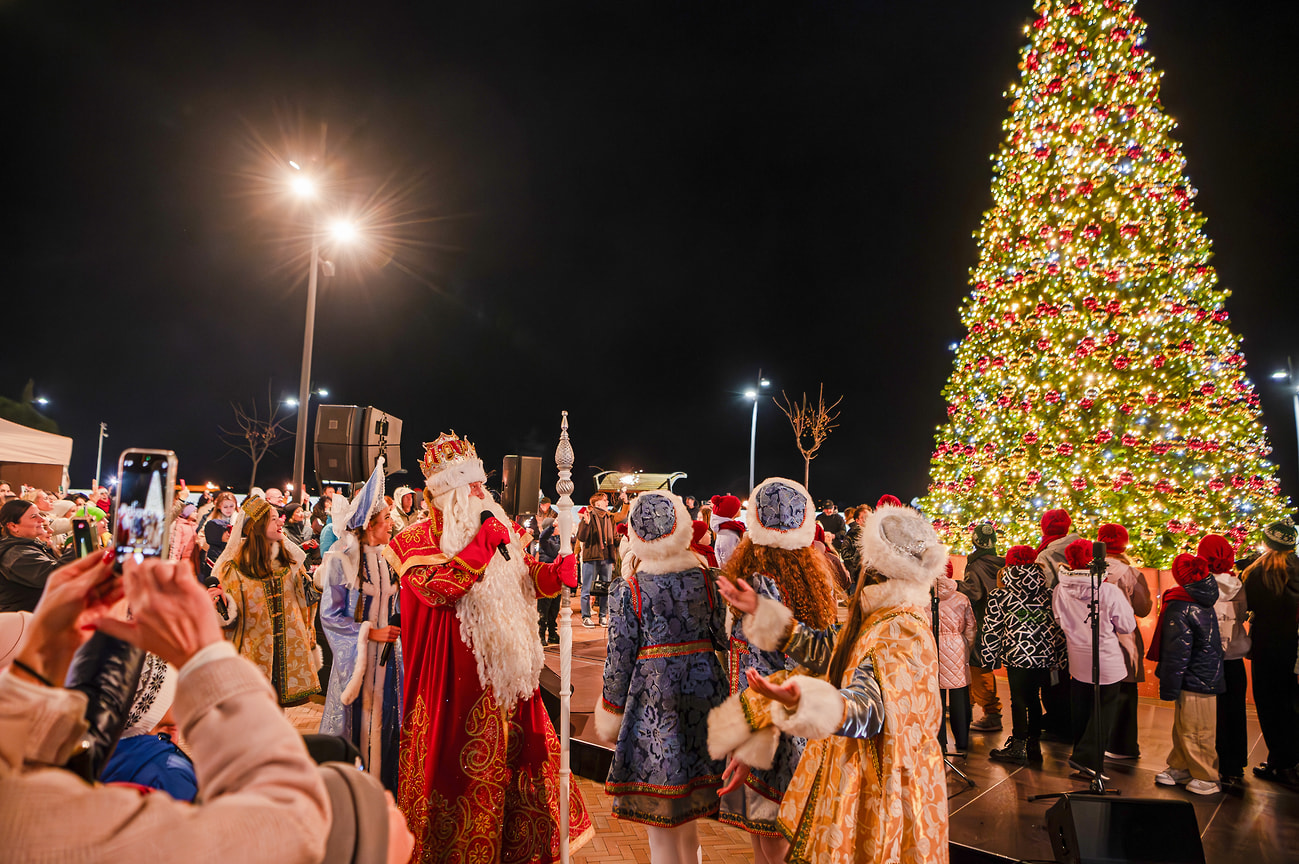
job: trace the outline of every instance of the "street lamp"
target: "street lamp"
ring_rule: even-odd
[[[295,452],[292,484],[294,489],[303,495],[308,420],[306,416],[310,393],[310,380],[318,277],[323,267],[325,275],[333,275],[333,263],[320,259],[320,223],[318,216],[313,219],[312,241],[299,395],[295,404],[303,408],[299,411],[295,440]],[[300,198],[313,201],[317,196],[317,187],[308,174],[301,173],[301,166],[290,160],[289,165],[298,172],[289,181],[290,188]],[[357,237],[356,227],[350,222],[336,221],[330,224],[329,237],[340,243],[353,242]]]
[[[758,406],[762,389],[770,386],[770,381],[763,377],[759,368],[756,386],[745,391],[744,397],[753,401],[750,447],[749,492],[753,490],[755,482],[756,432]]]
[[[1270,377],[1274,380],[1285,381],[1287,386],[1292,392],[1294,415],[1295,413],[1297,444],[1299,444],[1299,381],[1296,377],[1292,359],[1287,356],[1287,369],[1274,371]]]

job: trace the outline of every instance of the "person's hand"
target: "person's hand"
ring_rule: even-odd
[[[752,669],[747,669],[746,674],[749,685],[755,692],[790,709],[797,709],[801,694],[796,678],[792,677],[788,679],[782,684],[775,684]]]
[[[50,575],[32,618],[28,637],[17,659],[34,669],[55,685],[62,684],[74,653],[89,637],[101,619],[108,615],[111,608],[122,596],[122,580],[110,569],[114,554],[111,550],[105,553],[93,553],[54,570]]]
[[[718,589],[724,600],[737,610],[745,614],[753,614],[757,611],[758,601],[758,596],[745,579],[737,579],[733,584],[725,577],[718,579],[717,583]]]
[[[221,630],[207,592],[198,582],[188,561],[170,562],[147,558],[143,562],[128,560],[123,569],[123,581],[133,620],[103,617],[97,621],[97,630],[135,645],[162,658],[181,669],[198,650],[222,639]]]
[[[387,864],[406,864],[411,857],[414,847],[414,838],[408,827],[404,813],[396,804],[390,791],[385,790],[388,814],[388,837]]]
[[[400,627],[395,625],[379,628],[372,628],[369,632],[369,640],[378,643],[391,643],[397,641],[400,634]]]
[[[488,548],[493,550],[501,543],[508,543],[511,538],[511,532],[497,517],[491,517],[481,524],[479,535]]]
[[[724,795],[741,787],[749,775],[751,767],[733,756],[728,761],[722,776],[725,783],[717,792],[719,796]]]
[[[558,574],[560,582],[565,586],[571,589],[577,587],[578,583],[576,556],[572,554],[568,554],[560,557],[559,561]]]

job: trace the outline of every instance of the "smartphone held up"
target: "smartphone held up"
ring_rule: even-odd
[[[119,568],[128,556],[139,560],[148,557],[166,557],[170,531],[170,502],[177,475],[177,460],[174,451],[160,450],[130,449],[123,452],[119,460],[117,496],[113,537],[117,554],[116,561]]]

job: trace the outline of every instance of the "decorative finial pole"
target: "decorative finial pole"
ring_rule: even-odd
[[[570,864],[569,834],[571,781],[570,752],[572,653],[572,613],[570,588],[561,587],[561,605],[558,622],[560,649],[560,728],[561,750],[559,775],[560,819],[560,859],[563,864]],[[561,556],[571,554],[572,518],[572,494],[574,487],[570,474],[574,463],[574,453],[569,439],[567,411],[562,411],[561,432],[555,457],[558,474],[556,489],[559,497],[557,506]]]

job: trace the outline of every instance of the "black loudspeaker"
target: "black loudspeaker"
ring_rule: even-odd
[[[402,421],[372,406],[318,405],[314,441],[314,458],[317,480],[322,487],[331,483],[362,483],[368,478],[380,453],[385,451],[380,442],[386,444],[386,458],[385,475],[401,470],[400,443]]]
[[[509,455],[503,459],[501,506],[515,521],[521,521],[530,516],[535,515],[540,496],[541,457]]]
[[[1087,794],[1070,794],[1059,799],[1046,813],[1047,828],[1055,860],[1067,864],[1120,864],[1206,864],[1194,809],[1189,801],[1117,798]]]

